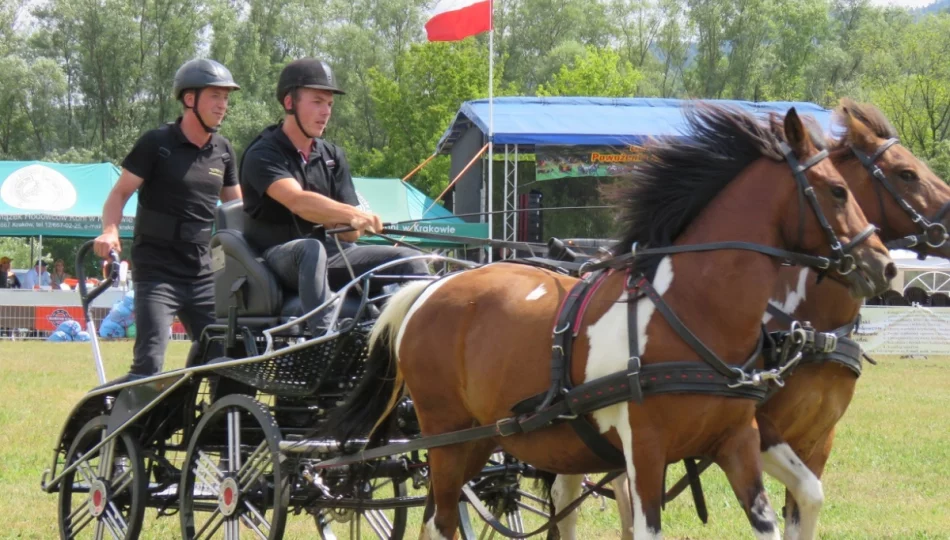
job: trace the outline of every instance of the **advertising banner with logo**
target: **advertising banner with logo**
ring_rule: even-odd
[[[36,306],[34,309],[34,321],[33,328],[37,330],[52,332],[62,323],[69,320],[74,320],[83,324],[83,316],[81,307],[75,306]]]
[[[35,236],[94,237],[101,233],[101,217],[102,206],[120,174],[119,168],[110,163],[81,165],[34,162],[0,162],[0,236]],[[125,207],[120,225],[120,236],[127,238],[132,236],[135,211],[137,204],[137,195],[133,195]]]
[[[541,181],[577,177],[607,177],[622,176],[632,171],[643,157],[642,147],[633,145],[609,146],[571,146],[537,145],[536,150],[536,180]]]

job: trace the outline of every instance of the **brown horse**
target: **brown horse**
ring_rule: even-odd
[[[881,239],[887,242],[915,236],[920,237],[915,248],[922,253],[950,258],[950,247],[944,234],[950,222],[945,209],[950,207],[950,187],[906,148],[896,143],[898,133],[876,107],[844,99],[836,112],[837,120],[846,131],[832,146],[829,157],[844,178],[869,221],[880,226]],[[858,377],[855,372],[838,363],[824,361],[820,363],[802,363],[786,379],[786,385],[761,406],[755,416],[760,429],[765,471],[787,486],[785,512],[785,539],[808,539],[816,537],[818,516],[824,498],[820,478],[832,448],[835,426],[850,404]],[[770,303],[796,320],[809,321],[817,330],[851,335],[862,301],[854,298],[843,284],[833,279],[821,281],[808,268],[784,268]],[[580,478],[558,478],[551,493],[558,495],[555,508],[564,506],[580,492]],[[622,523],[630,522],[629,498],[621,478],[614,482]],[[767,313],[764,318],[771,330],[787,329],[787,322]],[[560,528],[562,540],[574,538],[573,517]],[[884,176],[883,182],[873,175],[876,166]]]
[[[856,373],[835,362],[804,363],[788,378],[786,386],[760,407],[756,417],[760,427],[765,470],[788,487],[786,498],[786,538],[814,538],[823,495],[820,478],[831,451],[835,427],[850,404],[858,377]],[[830,153],[836,167],[849,182],[849,186],[870,221],[881,227],[881,237],[888,241],[925,233],[922,228],[878,179],[873,178],[852,149],[872,159],[894,190],[917,214],[929,218],[939,217],[950,202],[950,187],[905,147],[898,144],[884,146],[898,135],[885,116],[873,106],[844,101],[838,112],[849,130]],[[789,269],[784,272],[772,303],[796,319],[810,321],[818,330],[829,331],[846,327],[848,334],[859,314],[861,302],[849,295],[847,289],[834,280],[817,281],[807,269]],[[922,253],[950,257],[950,250],[939,226],[931,236],[930,245],[920,241],[918,248]],[[783,325],[772,318],[770,327]]]
[[[824,216],[842,243],[861,236],[866,240],[851,249],[858,269],[846,275],[855,296],[869,296],[884,290],[896,269],[876,235],[864,236],[867,222],[836,169],[821,157],[794,109],[785,116],[784,129],[788,146],[749,114],[727,109],[698,106],[690,116],[687,138],[654,143],[648,159],[617,194],[628,229],[622,245],[685,246],[732,240],[826,255],[833,250],[818,218]],[[374,327],[364,381],[329,423],[340,439],[367,433],[387,416],[405,387],[413,400],[423,436],[443,434],[511,417],[514,404],[549,389],[552,334],[560,306],[578,280],[521,264],[499,263],[449,276],[431,284],[409,284],[392,298]],[[614,447],[622,450],[625,470],[633,486],[636,539],[659,536],[664,466],[687,456],[710,455],[725,472],[759,538],[778,538],[777,520],[763,489],[754,400],[699,393],[673,393],[607,406],[587,416]],[[738,365],[754,354],[761,337],[760,319],[779,276],[780,260],[752,250],[722,250],[686,253],[638,261],[636,271],[649,274],[657,294],[710,350],[730,364]],[[663,317],[654,317],[655,305],[649,298],[633,297],[636,326],[628,332],[628,276],[621,271],[608,273],[591,297],[575,331],[570,379],[574,386],[627,370],[632,356],[639,358],[645,368],[686,360],[700,365],[697,353]],[[561,424],[531,432],[429,449],[430,489],[422,536],[433,540],[453,537],[458,525],[457,505],[463,485],[480,470],[497,445],[524,462],[552,472],[571,475],[615,468],[587,447],[570,426]],[[787,151],[808,166],[804,174],[817,199],[815,211],[799,202],[799,183],[785,159]],[[627,350],[634,338],[638,349]]]

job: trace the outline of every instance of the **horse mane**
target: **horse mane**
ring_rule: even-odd
[[[645,158],[628,177],[605,189],[603,196],[618,208],[619,242],[611,250],[615,255],[628,251],[635,241],[640,248],[669,246],[719,193],[748,166],[762,157],[778,161],[785,160],[780,145],[784,139],[784,132],[776,133],[769,122],[763,122],[751,114],[737,108],[697,103],[686,110],[687,129],[683,137],[652,139],[644,149]],[[637,264],[651,275],[661,258],[645,258]]]
[[[851,116],[865,125],[878,137],[882,139],[898,138],[899,134],[890,121],[876,106],[868,103],[858,103],[850,99],[846,98],[842,100],[842,107],[847,108]],[[847,132],[839,139],[834,141],[833,148],[835,150],[841,149],[847,147],[849,143]],[[837,115],[838,121],[843,127],[847,128],[847,124],[844,121],[841,114]]]

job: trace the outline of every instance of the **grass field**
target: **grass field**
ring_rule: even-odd
[[[840,427],[837,444],[824,477],[826,503],[821,516],[821,537],[832,539],[892,538],[897,539],[950,539],[950,362],[893,360],[866,370],[851,408]],[[1,341],[0,346],[0,487],[0,504],[5,516],[0,538],[26,538],[47,539],[57,537],[56,496],[42,493],[39,484],[42,471],[48,467],[61,425],[74,404],[96,381],[89,344],[66,344]],[[713,539],[752,538],[751,530],[719,470],[704,475],[711,524],[703,526],[693,513],[691,504],[684,496],[670,505],[663,516],[665,538]],[[620,537],[615,509],[609,505],[604,512],[597,501],[589,501],[582,508],[579,538],[604,539]],[[103,343],[107,374],[114,378],[128,368],[131,343]],[[178,538],[178,516],[155,520],[155,512],[148,509],[143,539]],[[291,519],[286,538],[316,538],[312,520],[304,515]],[[168,368],[180,366],[187,347],[177,342],[170,347]],[[770,497],[777,510],[782,506],[781,490],[776,482],[769,480]],[[415,537],[419,519],[418,512],[410,522],[410,539]],[[678,476],[679,470],[671,470],[670,477]]]

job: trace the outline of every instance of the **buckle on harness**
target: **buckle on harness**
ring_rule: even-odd
[[[505,437],[523,432],[522,431],[518,417],[509,417],[497,421],[495,425],[498,435]]]
[[[830,333],[815,332],[814,337],[814,344],[817,351],[821,353],[829,353],[834,352],[837,347],[838,341],[838,336],[834,334]]]

